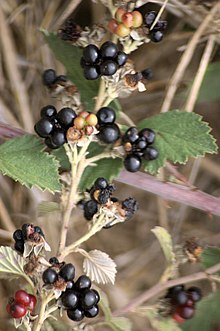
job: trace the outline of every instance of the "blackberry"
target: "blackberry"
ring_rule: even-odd
[[[81,321],[84,317],[84,310],[79,308],[74,308],[76,309],[68,309],[67,311],[67,315],[71,320],[76,321]]]
[[[34,226],[34,232],[39,234],[43,237],[45,237],[43,232],[41,228],[38,226]]]
[[[55,131],[54,129],[54,133],[53,131],[50,137],[51,141],[51,143],[54,145],[58,147],[62,146],[63,144],[67,142],[66,135],[66,134],[65,130],[61,129],[56,129]]]
[[[180,307],[179,305],[175,311],[175,313],[179,315],[182,318],[188,320],[186,319],[191,319],[193,316],[195,312],[195,308],[194,307],[190,307],[186,305],[180,305]]]
[[[153,31],[157,31],[158,30],[162,31],[166,30],[167,26],[167,21],[165,21],[159,20],[155,26],[154,25]]]
[[[108,184],[107,180],[105,178],[101,177],[100,177],[98,178],[97,178],[94,184],[94,187],[97,189],[103,189],[107,188]]]
[[[159,31],[154,31],[154,29],[150,35],[151,42],[152,41],[156,43],[159,42],[163,39],[163,34],[162,32],[158,30]]]
[[[44,141],[45,145],[49,148],[52,149],[56,149],[60,147],[60,146],[53,143],[51,139],[51,137],[47,137]]]
[[[118,52],[118,50],[117,45],[110,41],[107,41],[103,44],[102,45],[100,49],[100,52],[102,59],[105,58],[111,58],[111,59],[117,56]]]
[[[55,124],[55,121],[53,119],[47,118],[41,118],[35,125],[34,127],[35,131],[40,137],[45,138],[49,136],[52,132],[54,128]]]
[[[79,296],[78,292],[77,292],[73,290],[69,290],[65,292],[64,293],[61,298],[62,304],[63,304],[65,308],[75,308],[77,305],[79,300]]]
[[[81,275],[77,280],[75,283],[75,288],[79,290],[83,290],[88,289],[91,287],[91,281],[89,277],[85,275]]]
[[[51,87],[53,85],[56,78],[56,74],[55,70],[52,69],[48,69],[44,71],[42,76],[43,84],[49,87]]]
[[[201,300],[202,296],[202,292],[201,292],[200,288],[196,287],[191,287],[187,290],[187,294],[188,293],[190,298],[193,302],[197,302]]]
[[[184,285],[179,285],[169,288],[167,293],[165,297],[166,298],[171,298],[176,295],[176,293],[183,291],[184,291]]]
[[[100,300],[100,296],[97,290],[93,289],[94,294],[95,292],[96,298],[96,305]]]
[[[144,138],[146,140],[147,144],[152,144],[154,143],[156,134],[155,133],[152,129],[147,128],[143,128],[140,132],[139,130],[139,136],[140,138]]]
[[[85,317],[89,318],[93,318],[97,316],[99,312],[99,307],[96,305],[93,306],[89,309],[84,311]]]
[[[153,11],[146,13],[144,17],[145,21],[147,27],[150,28],[155,19],[157,15],[158,14],[154,11]]]
[[[23,234],[21,229],[17,229],[13,234],[13,238],[15,241],[22,240],[23,240]]]
[[[132,154],[130,155],[128,155],[124,160],[124,165],[126,170],[130,172],[137,172],[141,167],[141,158],[139,156]]]
[[[44,117],[48,117],[50,118],[56,116],[57,112],[55,107],[52,105],[48,105],[44,107],[41,110],[40,114],[42,118]]]
[[[47,284],[51,284],[55,283],[58,279],[58,276],[55,270],[50,268],[46,269],[43,273],[42,278],[44,283]]]
[[[138,141],[139,136],[138,129],[135,127],[130,127],[125,133],[123,137],[122,136],[123,142],[130,142],[132,145],[137,139]]]
[[[60,124],[63,128],[67,129],[72,126],[73,126],[73,122],[77,115],[73,109],[68,107],[63,107],[58,113],[56,117],[56,118]]]
[[[121,51],[120,50],[117,54],[116,58],[115,59],[115,60],[119,67],[124,65],[126,62],[128,58],[128,56],[125,52]]]
[[[96,214],[98,210],[98,206],[96,201],[92,200],[87,201],[84,205],[84,216],[87,220],[91,220],[95,214]]]
[[[153,160],[157,159],[157,158],[159,154],[159,152],[153,147],[150,146],[148,147],[144,150],[144,152],[143,156],[145,160]]]
[[[70,280],[72,281],[68,281],[66,286],[66,290],[68,290],[73,289],[75,284],[74,281]]]
[[[98,47],[92,44],[90,44],[84,48],[83,53],[83,59],[84,59],[86,63],[91,64],[95,64],[99,59],[99,51]]]
[[[118,68],[118,66],[116,62],[112,60],[107,60],[102,63],[101,63],[100,67],[100,71],[101,75],[107,76],[111,76],[115,74]]]
[[[74,268],[73,264],[69,263],[67,264],[65,264],[61,269],[59,273],[59,274],[65,281],[69,281],[73,279],[74,279],[75,275],[75,266]]]
[[[59,260],[55,257],[51,257],[49,260],[49,263],[53,265],[55,264],[59,264]]]
[[[95,292],[91,289],[90,289],[83,291],[83,292],[80,297],[80,303],[83,309],[89,309],[96,304],[96,301],[97,297]]]
[[[112,108],[108,107],[104,107],[100,108],[96,115],[97,116],[99,125],[107,124],[111,124],[115,122],[116,116],[115,112]]]
[[[107,144],[111,144],[116,142],[119,139],[120,135],[120,130],[118,126],[114,123],[113,124],[109,124],[101,126],[99,130],[99,132],[97,136],[99,140]]]
[[[126,210],[126,218],[130,218],[137,210],[138,208],[138,204],[136,200],[130,197],[128,198],[123,201],[122,202],[122,208]]]
[[[27,240],[29,236],[29,235],[34,233],[34,226],[31,224],[23,224],[22,227],[22,232],[24,240]]]
[[[153,74],[151,69],[149,68],[147,68],[141,71],[141,73],[143,78],[147,80],[151,80],[153,78]]]
[[[15,244],[14,245],[15,250],[21,253],[22,255],[24,252],[24,241],[22,240],[16,240]]]
[[[182,290],[183,291],[178,291],[174,293],[173,294],[171,298],[171,301],[174,306],[183,305],[185,305],[186,304],[188,299],[188,295],[187,295],[186,291]]]
[[[98,67],[94,66],[85,66],[84,69],[84,75],[87,80],[97,80],[95,79],[99,78],[100,75]]]
[[[142,137],[143,138],[138,138],[135,142],[133,146],[133,150],[136,151],[140,151],[144,150],[147,146],[147,144],[146,140]]]

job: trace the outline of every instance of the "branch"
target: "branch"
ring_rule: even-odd
[[[205,279],[209,279],[211,275],[219,271],[220,271],[220,263],[217,264],[209,268],[204,271],[198,272],[193,274],[168,281],[164,283],[159,283],[149,289],[136,298],[127,305],[119,309],[112,314],[115,316],[119,316],[126,313],[130,312],[145,302],[153,297],[154,297],[163,291],[169,288],[177,285],[184,284],[188,283]]]
[[[201,210],[214,215],[220,216],[220,199],[212,196],[199,190],[192,189],[188,187],[181,185],[169,183],[162,182],[150,175],[139,172],[136,173],[131,176],[129,172],[122,171],[118,178],[115,179],[118,181],[127,184],[157,195],[165,199],[165,200],[178,202]]]

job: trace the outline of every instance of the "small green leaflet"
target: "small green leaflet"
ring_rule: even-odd
[[[8,176],[30,188],[34,185],[43,190],[47,190],[53,193],[60,191],[61,187],[59,180],[58,167],[59,169],[59,162],[51,155],[43,151],[43,146],[40,140],[34,136],[30,135],[25,135],[25,136],[14,138],[0,145],[0,170],[3,174]]]
[[[99,86],[99,80],[94,81],[90,81],[85,79],[83,74],[83,70],[80,65],[80,60],[82,56],[82,49],[74,46],[62,40],[54,33],[50,33],[46,30],[42,30],[45,38],[49,46],[55,55],[58,60],[64,65],[67,71],[67,75],[70,80],[76,85],[80,93],[82,102],[85,104],[87,111],[91,111],[94,107],[95,101],[94,97],[97,95]]]
[[[216,247],[206,247],[203,252],[200,258],[201,260],[202,265],[206,268],[208,268],[217,264],[220,263],[220,248]]]
[[[212,294],[207,297],[202,299],[199,303],[196,304],[196,309],[195,316],[191,319],[185,322],[181,325],[181,329],[184,331],[216,331],[220,330],[220,317],[219,313],[220,299],[220,291],[217,292],[213,294]]]
[[[169,317],[162,317],[158,315],[155,311],[149,310],[150,311],[146,311],[146,316],[149,320],[153,328],[155,328],[155,331],[181,331],[181,330],[175,321]],[[201,329],[201,331],[205,331],[203,330]],[[197,331],[200,329],[196,330]]]
[[[172,239],[170,235],[167,230],[159,226],[156,226],[155,228],[151,230],[155,235],[157,238],[164,253],[166,259],[167,265],[167,267],[162,277],[161,281],[165,281],[169,279],[174,277],[176,274],[177,269],[176,262],[176,258],[173,249]]]
[[[161,167],[163,167],[166,161],[170,161],[174,163],[178,163],[185,164],[189,157],[200,157],[205,155],[205,153],[210,153],[212,154],[217,152],[217,146],[213,137],[210,133],[211,129],[207,123],[203,121],[201,116],[197,114],[176,110],[161,114],[145,119],[138,124],[138,129],[147,128],[152,128],[156,133],[156,139],[154,145],[159,152],[159,156],[156,160],[150,161],[144,161],[145,169],[148,172],[155,175]]]

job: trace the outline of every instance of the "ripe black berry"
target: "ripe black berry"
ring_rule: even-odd
[[[98,206],[96,201],[92,200],[87,201],[84,205],[84,216],[87,220],[91,220],[93,218],[94,214],[96,214],[98,210]]]
[[[143,78],[147,80],[148,80],[152,79],[153,75],[152,70],[149,68],[147,68],[141,71],[141,73]]]
[[[180,306],[182,305],[178,306],[175,312],[176,313],[181,317],[184,319],[191,319],[193,316],[195,312],[195,308],[194,307],[190,307],[186,305],[184,305]]]
[[[22,255],[24,252],[24,241],[22,240],[17,240],[14,245],[15,250],[21,253]]]
[[[154,131],[153,130],[148,128],[146,128],[142,129],[139,133],[139,137],[144,138],[145,138],[145,139],[148,145],[149,144],[153,144],[155,139],[155,135],[156,136]]]
[[[43,84],[49,87],[52,85],[53,85],[54,82],[56,78],[56,74],[55,70],[51,69],[48,69],[44,71],[42,76],[43,82]]]
[[[74,308],[76,309],[68,309],[67,311],[67,315],[71,320],[76,321],[81,321],[84,317],[84,310],[79,308]]]
[[[45,138],[49,136],[52,132],[54,128],[55,122],[53,119],[46,118],[42,118],[35,124],[34,128],[36,132],[40,137]]]
[[[74,281],[68,281],[66,286],[66,290],[68,290],[73,289],[75,284]]]
[[[103,107],[101,108],[100,108],[96,115],[98,119],[98,122],[100,125],[105,124],[111,124],[115,122],[116,116],[115,112],[112,108],[108,107]]]
[[[98,178],[97,178],[94,184],[94,187],[97,189],[103,189],[107,188],[108,184],[107,180],[105,178],[101,177],[100,177]]]
[[[100,49],[101,57],[104,58],[112,58],[116,57],[116,56],[118,52],[118,50],[117,45],[110,41],[108,41],[103,44],[102,45]]]
[[[100,71],[101,75],[108,76],[114,75],[116,72],[118,68],[118,66],[116,62],[112,60],[107,60],[103,62],[100,66]]]
[[[96,305],[95,305],[89,309],[84,311],[86,317],[89,318],[93,318],[97,316],[99,312],[99,307]]]
[[[58,276],[55,270],[54,270],[50,268],[46,269],[43,273],[42,278],[44,283],[47,284],[52,284],[56,282],[58,278]]]
[[[128,56],[125,52],[121,51],[120,50],[117,54],[116,58],[115,59],[116,63],[120,66],[123,66],[126,62],[128,58]]]
[[[126,210],[126,218],[130,218],[137,210],[138,209],[138,205],[137,201],[133,198],[130,197],[128,198],[123,201],[122,202],[122,208]]]
[[[81,306],[85,309],[89,309],[92,308],[93,305],[96,304],[96,297],[97,299],[96,293],[93,292],[93,290],[89,289],[87,290],[86,290],[81,294],[80,301]]]
[[[97,290],[93,289],[94,294],[95,292],[96,298],[96,305],[100,300],[100,296]]]
[[[51,141],[52,144],[58,147],[62,146],[63,144],[67,142],[66,138],[66,134],[65,130],[61,129],[57,129],[53,131],[50,137]]]
[[[184,305],[186,304],[188,299],[188,295],[187,295],[186,291],[182,290],[184,291],[178,291],[174,293],[173,294],[171,298],[171,301],[173,305]]]
[[[48,105],[42,108],[40,113],[41,117],[54,117],[57,113],[56,108],[52,105]]]
[[[140,138],[136,140],[134,144],[134,148],[133,150],[137,151],[141,151],[145,149],[147,147],[147,143],[145,139],[144,138]]]
[[[137,172],[141,167],[141,158],[139,156],[131,154],[132,155],[128,155],[124,160],[124,163],[125,169],[129,171],[130,172]]]
[[[42,230],[39,226],[34,226],[34,232],[38,233],[42,236],[44,237],[44,234]]]
[[[196,287],[191,287],[187,290],[187,294],[188,293],[190,298],[193,302],[197,302],[201,300],[202,296],[202,292],[201,292],[200,288]]]
[[[75,283],[75,288],[79,290],[89,289],[91,286],[91,282],[90,278],[85,275],[81,275],[77,280]]]
[[[51,257],[49,260],[49,263],[53,265],[55,264],[59,264],[59,260],[55,257]]]
[[[15,241],[22,240],[23,240],[23,235],[22,230],[18,229],[13,233],[13,238]]]
[[[107,144],[111,144],[115,142],[119,139],[120,135],[120,131],[118,126],[114,123],[112,124],[104,125],[100,127],[98,135],[97,134],[98,139]]]
[[[123,137],[123,141],[126,142],[130,142],[132,145],[139,137],[138,129],[135,127],[130,127],[125,133]]]
[[[156,149],[150,146],[148,147],[144,150],[144,152],[143,156],[145,160],[154,160],[158,157],[159,153]]]
[[[169,288],[168,292],[166,296],[166,298],[171,298],[175,296],[176,294],[177,293],[183,291],[184,291],[184,285],[179,285]]]
[[[145,17],[145,22],[147,27],[150,28],[152,24],[155,19],[157,14],[156,13],[155,11],[152,11],[150,12],[146,14],[145,13],[144,19]]]
[[[150,35],[151,41],[156,42],[160,42],[163,38],[163,33],[160,31],[153,31]]]
[[[76,291],[72,290],[69,290],[65,292],[64,293],[61,298],[62,303],[65,307],[66,308],[71,308],[71,309],[76,307],[78,303],[79,299],[79,295]]]
[[[85,66],[84,69],[84,75],[87,80],[93,80],[97,79],[100,75],[98,67],[94,66]]]
[[[69,263],[67,264],[65,264],[61,269],[59,273],[59,274],[65,281],[69,281],[73,279],[74,279],[75,275],[75,266],[74,268],[73,264]]]
[[[98,61],[99,57],[99,51],[98,47],[92,44],[91,44],[87,46],[86,46],[83,51],[83,59],[84,59],[86,63],[90,64],[94,64]]]
[[[64,108],[62,108],[58,113],[56,117],[58,121],[62,127],[67,129],[68,128],[72,126],[73,126],[73,122],[74,120],[77,116],[75,112],[72,108],[66,107]]]

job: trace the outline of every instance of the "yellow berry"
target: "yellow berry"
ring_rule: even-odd
[[[91,113],[92,114],[89,114],[86,118],[86,123],[91,126],[96,126],[98,122],[97,116],[96,115]]]
[[[84,128],[84,127],[86,123],[85,119],[83,117],[79,116],[77,116],[74,120],[74,127],[79,130]]]

